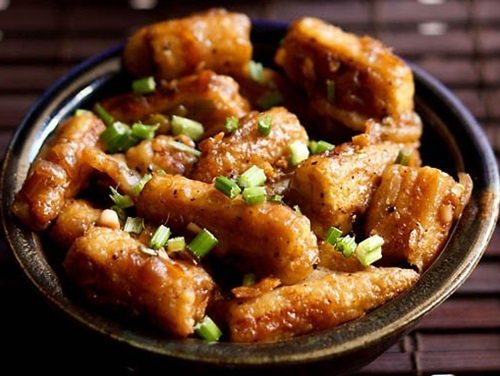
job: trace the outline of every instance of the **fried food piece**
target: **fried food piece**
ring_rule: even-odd
[[[187,146],[195,148],[194,142],[187,136],[172,137],[170,136],[160,135],[150,140],[145,140],[135,146],[130,148],[126,153],[126,157],[127,165],[143,174],[161,169],[170,174],[179,174],[183,175],[190,171],[192,166],[198,159],[191,154],[177,149],[169,144],[170,141],[174,141],[181,142]]]
[[[211,278],[201,267],[185,262],[147,255],[141,251],[141,244],[126,232],[102,227],[94,227],[87,231],[85,235],[77,239],[69,251],[64,263],[64,267],[69,278],[84,290],[89,300],[96,303],[124,307],[133,312],[138,312],[148,317],[163,330],[176,337],[185,337],[193,333],[193,325],[203,317],[214,283]]]
[[[202,152],[202,156],[192,171],[191,178],[210,183],[216,176],[236,176],[244,172],[253,165],[263,168],[267,177],[271,179],[279,175],[275,169],[285,169],[288,164],[289,153],[288,148],[289,144],[295,141],[301,141],[307,144],[308,138],[307,133],[298,120],[296,116],[282,107],[276,107],[262,113],[252,112],[240,120],[240,128],[234,132],[224,137],[224,133],[200,142],[199,148]],[[258,131],[258,122],[266,118],[270,119],[272,124],[270,135],[264,136]]]
[[[460,216],[469,199],[472,186],[472,181],[468,174],[459,174],[460,183],[456,182],[451,176],[437,169],[429,167],[415,168],[395,165],[388,168],[383,175],[381,184],[375,193],[366,217],[365,229],[367,234],[377,234],[383,237],[385,241],[383,248],[384,262],[393,261],[398,262],[405,261],[417,267],[419,271],[425,270],[439,254],[445,243],[452,225]]]
[[[90,202],[82,199],[74,199],[70,200],[67,200],[50,231],[50,237],[57,245],[66,250],[71,246],[76,239],[84,234],[98,220],[102,210],[93,207]]]
[[[240,286],[236,287],[231,290],[232,294],[237,298],[251,298],[259,296],[265,293],[273,290],[282,284],[279,279],[270,277],[266,277],[257,282],[252,285],[248,286]]]
[[[216,236],[219,241],[218,246],[210,252],[219,258],[231,259],[244,273],[249,272],[265,277],[271,275],[282,280],[286,284],[296,283],[303,280],[310,274],[317,259],[318,251],[315,237],[310,228],[310,222],[306,217],[285,206],[268,202],[256,205],[247,205],[241,197],[231,199],[215,189],[213,185],[188,179],[179,175],[167,175],[163,176],[155,174],[142,191],[136,204],[138,215],[154,222],[164,222],[177,229],[182,230],[192,221],[202,228],[206,228]]]
[[[57,217],[67,198],[74,197],[88,182],[90,169],[82,160],[82,152],[84,148],[89,146],[93,147],[97,144],[99,136],[106,127],[94,114],[89,113],[69,118],[59,126],[54,136],[43,148],[33,164],[21,190],[17,193],[12,208],[13,213],[27,226],[34,231],[40,231],[44,229]]]
[[[205,129],[205,137],[212,135],[224,130],[226,118],[233,116],[240,118],[250,111],[249,102],[239,94],[239,85],[232,77],[215,74],[213,71],[204,70],[199,73],[161,84],[155,92],[147,95],[138,95],[131,92],[106,99],[101,103],[107,111],[118,120],[128,123],[139,121],[147,121],[148,116],[155,113],[174,114],[182,107],[184,116],[202,123]]]
[[[366,36],[360,37],[343,31],[339,28],[314,18],[302,18],[292,25],[275,57],[276,63],[284,69],[290,80],[304,89],[311,98],[311,110],[357,131],[363,131],[366,120],[371,117],[378,121],[388,116],[398,119],[413,112],[414,81],[410,68],[379,41]]]
[[[252,46],[250,40],[250,21],[245,14],[227,12],[223,9],[212,9],[205,12],[192,15],[188,17],[158,23],[144,27],[132,35],[125,47],[123,58],[126,69],[132,76],[139,77],[151,75],[168,80],[191,74],[202,69],[210,69],[219,73],[232,75],[241,71],[250,61],[252,54]]]
[[[334,272],[326,273],[319,271],[315,271],[309,280],[295,285],[280,287],[270,292],[255,298],[247,299],[234,299],[227,306],[227,321],[230,332],[230,340],[234,342],[274,342],[310,332],[331,328],[342,323],[359,318],[369,311],[392,299],[410,287],[418,279],[418,274],[412,270],[395,268],[378,268],[370,267],[362,271],[351,273]]]
[[[355,256],[346,257],[332,245],[324,241],[320,241],[318,245],[319,251],[319,262],[318,266],[334,271],[351,273],[363,270],[365,268],[359,261]]]
[[[349,233],[352,229],[352,224],[358,216],[364,213],[386,167],[392,164],[396,159],[400,149],[399,145],[387,142],[361,147],[350,144],[342,144],[330,152],[312,156],[298,166],[294,172],[286,198],[291,204],[297,204],[305,215],[310,218],[313,230],[321,239],[330,226],[336,226],[345,233]]]

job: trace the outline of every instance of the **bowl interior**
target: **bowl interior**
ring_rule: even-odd
[[[360,348],[367,348],[409,328],[421,317],[443,301],[465,280],[479,260],[493,231],[498,213],[498,168],[492,151],[477,123],[459,101],[439,83],[418,67],[412,66],[416,83],[416,107],[424,122],[424,132],[421,151],[424,163],[444,170],[455,176],[458,171],[467,171],[474,179],[474,189],[472,198],[441,255],[411,290],[362,318],[330,330],[274,344],[247,345],[224,343],[210,345],[198,340],[170,340],[150,329],[116,320],[76,300],[67,291],[56,266],[47,259],[40,237],[26,229],[11,216],[9,208],[43,142],[61,120],[78,108],[89,106],[98,99],[128,89],[130,80],[120,69],[120,53],[123,46],[118,46],[78,66],[51,87],[31,110],[16,133],[7,152],[1,177],[2,189],[2,214],[5,233],[18,262],[37,289],[51,302],[76,320],[107,336],[140,349],[173,358],[215,365],[221,364],[234,366],[268,364],[290,364],[342,357]],[[274,52],[285,32],[285,25],[266,22],[255,22],[252,34],[255,50],[255,59],[271,66]]]

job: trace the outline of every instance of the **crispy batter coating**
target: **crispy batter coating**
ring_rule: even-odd
[[[319,266],[333,271],[342,272],[346,272],[351,273],[363,270],[365,268],[359,261],[355,256],[346,257],[332,245],[324,241],[320,241],[318,245],[319,251]]]
[[[17,194],[12,207],[13,213],[27,226],[33,230],[38,231],[45,229],[58,215],[67,198],[74,197],[88,181],[90,169],[82,160],[82,150],[86,147],[93,147],[97,144],[100,133],[105,129],[104,124],[95,116],[90,113],[85,115],[71,117],[58,127],[56,134],[42,149],[34,163],[22,188]]]
[[[364,213],[386,167],[394,162],[401,148],[396,144],[386,142],[377,144],[360,147],[349,144],[344,144],[327,153],[313,156],[309,158],[297,167],[291,179],[289,190],[286,197],[292,203],[298,205],[304,214],[310,218],[313,230],[321,239],[330,226],[336,226],[345,233],[349,233],[352,228],[352,224],[358,216]]]
[[[439,254],[448,238],[448,234],[454,221],[458,219],[469,199],[472,186],[472,181],[467,174],[460,174],[460,183],[456,182],[451,176],[437,169],[429,167],[415,168],[395,165],[388,168],[383,176],[381,184],[375,193],[371,204],[367,212],[365,227],[366,234],[377,234],[383,237],[385,241],[383,248],[383,261],[407,262],[417,267],[421,271],[425,270]]]
[[[165,222],[176,229],[183,229],[192,221],[202,228],[206,228],[218,238],[220,244],[211,252],[220,258],[231,258],[243,272],[252,272],[260,276],[272,275],[280,279],[286,284],[296,283],[303,280],[310,274],[317,259],[318,252],[315,235],[311,232],[309,220],[304,216],[285,206],[268,202],[256,205],[247,205],[240,196],[232,200],[214,188],[213,185],[188,179],[179,175],[154,175],[141,192],[136,204],[138,213],[142,217],[155,222]]]
[[[236,176],[244,172],[253,165],[263,168],[267,176],[272,179],[280,175],[278,170],[287,168],[289,153],[288,148],[289,144],[295,141],[301,141],[307,144],[308,138],[307,133],[294,114],[282,107],[276,107],[261,113],[253,112],[240,120],[240,128],[234,132],[225,136],[221,134],[203,141],[199,146],[203,154],[191,173],[191,178],[210,183],[216,176]],[[265,118],[271,119],[272,124],[270,135],[265,136],[260,133],[257,126],[259,121]]]
[[[239,85],[233,78],[217,74],[212,71],[205,70],[196,74],[162,83],[156,91],[147,95],[140,95],[132,93],[128,93],[105,99],[102,103],[106,110],[118,120],[128,123],[139,121],[147,122],[149,115],[157,113],[174,114],[178,111],[179,107],[183,108],[183,115],[194,120],[201,122],[205,129],[205,137],[224,130],[226,118],[233,116],[240,118],[250,111],[249,102],[239,94]]]
[[[379,41],[366,36],[360,37],[343,31],[339,28],[314,18],[303,18],[293,23],[275,57],[276,63],[283,67],[290,80],[304,89],[311,98],[311,110],[355,130],[363,131],[365,122],[369,117],[379,121],[388,116],[396,118],[412,113],[414,88],[413,78],[410,68]],[[327,84],[327,80],[331,80],[332,84]]]
[[[234,74],[240,72],[250,61],[252,54],[252,46],[250,42],[250,21],[245,14],[227,12],[222,9],[212,9],[202,13],[198,13],[188,17],[161,22],[144,27],[132,35],[125,47],[123,58],[126,69],[134,76],[139,77],[153,75],[167,80],[191,74],[201,69],[210,69],[223,74]]]
[[[205,309],[214,284],[211,278],[201,267],[181,261],[175,261],[171,259],[148,255],[140,251],[141,244],[126,232],[102,227],[94,227],[87,231],[85,235],[76,240],[67,255],[64,264],[67,275],[80,287],[84,290],[88,298],[94,303],[126,307],[132,312],[137,312],[148,317],[167,333],[177,337],[185,337],[193,333],[193,325],[204,316]]]
[[[234,299],[227,306],[227,322],[230,332],[230,340],[236,342],[272,342],[315,331],[330,328],[340,324],[360,317],[369,311],[392,299],[410,287],[418,279],[418,274],[412,270],[395,268],[377,268],[371,267],[362,271],[351,273],[315,271],[307,281],[291,286],[283,286],[258,297],[249,299]]]

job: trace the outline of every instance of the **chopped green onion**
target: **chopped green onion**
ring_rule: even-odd
[[[278,194],[274,194],[269,200],[271,202],[279,204],[284,204],[283,197],[283,195]]]
[[[244,188],[264,185],[266,180],[266,176],[263,169],[253,165],[242,174],[238,178],[237,182],[240,187]]]
[[[256,82],[260,84],[264,84],[266,80],[264,76],[263,65],[260,63],[251,60],[248,64],[249,73],[251,78]]]
[[[272,120],[269,116],[265,115],[259,117],[257,125],[258,125],[258,129],[259,133],[265,136],[267,136],[270,134],[272,125]]]
[[[241,191],[240,187],[237,185],[235,181],[228,178],[224,176],[220,176],[215,179],[215,188],[227,196],[231,199],[234,199]]]
[[[171,140],[168,140],[166,143],[172,147],[176,149],[187,153],[192,155],[196,157],[200,157],[202,154],[199,150],[195,149],[184,144],[180,142]]]
[[[202,124],[198,122],[181,116],[173,115],[171,120],[172,128],[172,133],[175,135],[185,135],[189,137],[195,141],[199,140],[202,136],[204,132],[204,129]]]
[[[331,79],[327,79],[326,81],[327,97],[327,98],[329,102],[333,102],[335,100],[336,90],[335,81]]]
[[[115,122],[106,128],[106,130],[100,135],[100,139],[108,152],[113,153],[124,151],[137,143],[137,139],[132,136],[130,128],[127,124],[120,122]]]
[[[92,114],[92,112],[88,110],[82,109],[77,109],[75,112],[74,116],[79,117],[79,116]]]
[[[309,150],[306,144],[300,141],[296,141],[289,145],[290,154],[291,152],[290,162],[292,166],[296,166],[305,160],[309,157]]]
[[[157,125],[149,125],[143,124],[139,122],[140,123],[135,123],[132,125],[132,129],[131,133],[133,137],[135,137],[140,140],[149,140],[153,139],[155,135],[155,131],[157,130],[159,126]]]
[[[140,251],[145,254],[151,256],[158,256],[158,251],[155,250],[147,247],[143,245],[140,245],[139,248]]]
[[[152,237],[150,241],[149,247],[156,250],[163,247],[166,243],[170,236],[171,232],[169,228],[163,225],[160,225],[156,230]]]
[[[208,342],[217,342],[222,335],[222,332],[209,316],[205,316],[203,319],[194,326],[195,333],[202,339]]]
[[[144,227],[144,222],[142,218],[138,217],[127,217],[126,221],[123,228],[124,231],[132,233],[139,234],[141,233]]]
[[[117,207],[121,209],[125,209],[134,206],[134,203],[130,196],[120,194],[115,188],[111,187],[110,188],[111,192],[110,197]]]
[[[116,206],[118,205],[113,205],[111,208],[111,210],[114,210],[117,214],[119,218],[121,221],[125,220],[127,216],[125,210],[123,208]]]
[[[165,170],[163,169],[158,169],[154,171],[156,174],[163,176],[166,176],[167,174]]]
[[[400,150],[397,157],[395,161],[395,164],[401,164],[399,165],[407,166],[409,162],[411,157],[411,153],[405,150]]]
[[[134,93],[139,94],[148,94],[153,92],[156,88],[156,83],[153,77],[149,76],[150,77],[146,77],[133,81],[132,84],[132,89]]]
[[[319,154],[333,149],[334,145],[325,141],[321,140],[319,141],[310,141],[308,145],[309,149],[311,152],[311,154]]]
[[[244,199],[247,204],[251,205],[263,203],[266,199],[266,192],[265,187],[249,187],[244,189],[242,194]]]
[[[282,104],[284,100],[283,96],[280,91],[276,90],[275,90],[268,92],[261,97],[258,101],[258,104],[261,109],[266,110],[267,110],[275,106]]]
[[[300,214],[302,214],[302,212],[299,206],[300,205],[294,205],[293,208],[294,211]]]
[[[384,239],[378,235],[373,235],[359,243],[356,249],[356,256],[362,265],[366,267],[366,266],[370,265],[376,261],[380,260],[382,257],[382,246],[384,243]]]
[[[132,190],[135,196],[138,196],[142,191],[147,182],[152,178],[152,175],[150,174],[145,174],[140,180],[140,181],[133,186],[132,185]]]
[[[355,238],[348,235],[339,238],[336,243],[336,248],[343,253],[344,257],[350,257],[354,252],[356,248],[356,243]]]
[[[256,282],[256,275],[252,273],[251,273],[243,275],[242,284],[244,286],[250,286],[255,284]]]
[[[337,228],[332,226],[333,227],[330,227],[326,234],[325,241],[335,246],[337,243],[338,239],[342,236],[342,232],[341,230]]]
[[[381,259],[382,259],[382,249],[383,248],[379,247],[373,251],[366,254],[361,254],[357,255],[357,257],[360,263],[365,267],[366,267]]]
[[[184,250],[186,245],[185,240],[185,238],[181,236],[182,237],[175,237],[167,240],[167,249],[169,253],[171,253],[180,252]]]
[[[194,255],[200,258],[204,257],[208,252],[218,244],[218,239],[211,233],[207,229],[203,229],[197,234],[195,238],[191,241],[187,247]]]
[[[237,117],[233,116],[226,118],[225,127],[227,133],[231,133],[235,131],[239,128],[239,120]]]
[[[113,116],[108,112],[105,109],[100,103],[96,103],[94,107],[94,111],[103,121],[107,126],[111,126],[115,121]]]

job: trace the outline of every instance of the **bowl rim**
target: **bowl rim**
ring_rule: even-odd
[[[445,300],[464,282],[479,261],[495,229],[499,206],[499,184],[498,167],[493,152],[479,124],[461,102],[443,84],[419,67],[409,63],[414,75],[416,84],[430,96],[444,105],[449,116],[457,119],[481,162],[481,176],[476,178],[485,187],[475,187],[473,195],[476,199],[477,207],[470,210],[471,219],[462,217],[456,227],[473,226],[472,222],[482,218],[476,225],[474,238],[468,240],[467,252],[456,268],[450,271],[453,261],[440,257],[410,290],[362,318],[325,331],[271,344],[247,344],[221,343],[210,345],[198,340],[182,340],[160,339],[125,329],[117,330],[114,322],[86,309],[67,303],[46,289],[39,277],[27,261],[33,254],[33,243],[24,242],[24,248],[13,237],[13,229],[17,227],[10,214],[10,201],[5,198],[12,194],[7,183],[11,177],[8,173],[17,164],[12,155],[14,147],[23,142],[23,132],[32,125],[45,107],[70,83],[86,72],[91,70],[109,60],[118,58],[123,48],[121,43],[77,65],[48,88],[30,109],[13,136],[5,155],[0,178],[0,197],[2,201],[1,215],[4,234],[18,264],[39,293],[61,311],[84,326],[135,348],[176,359],[199,362],[213,365],[238,366],[249,366],[281,364],[295,364],[335,358],[351,353],[362,347],[368,347],[390,337],[394,332],[407,330],[421,318]],[[254,29],[285,31],[288,23],[280,22],[253,20]],[[457,238],[455,230],[446,247],[452,242],[457,248],[464,238]],[[393,321],[387,322],[392,309],[399,314]],[[434,275],[440,270],[449,270],[449,275]],[[377,321],[385,324],[376,328]],[[433,279],[425,278],[433,274]]]

